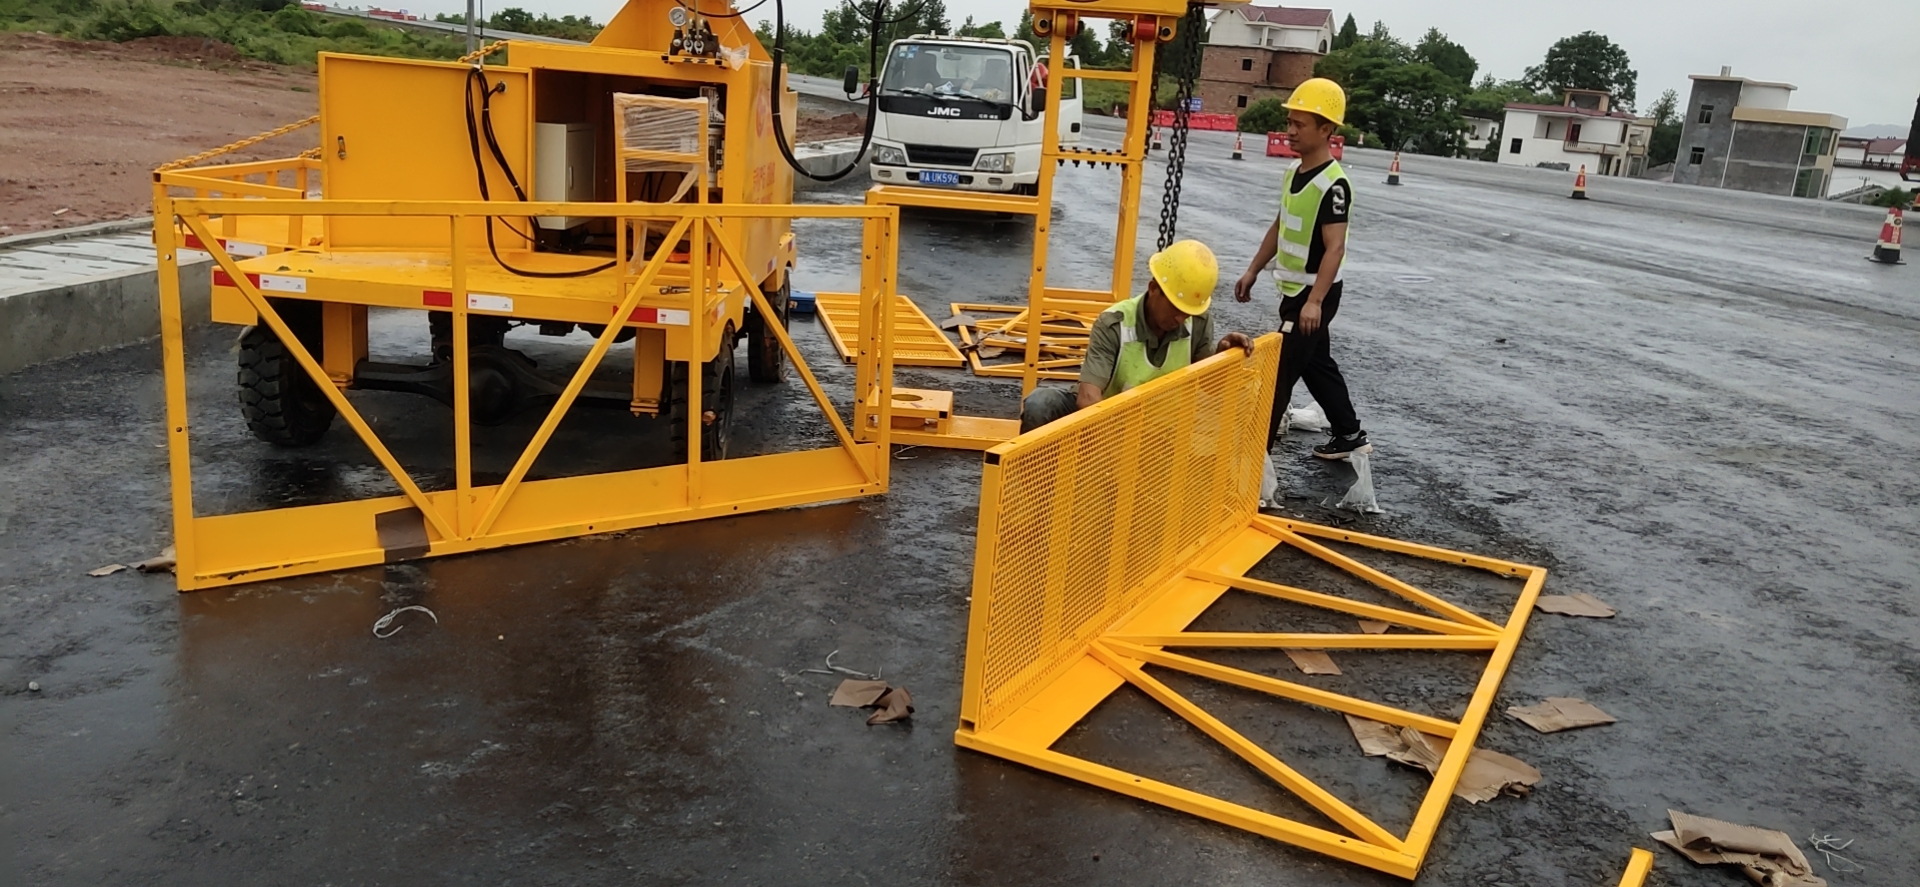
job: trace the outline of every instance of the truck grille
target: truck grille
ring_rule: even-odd
[[[955,166],[970,169],[975,164],[977,149],[957,148],[947,146],[906,144],[905,148],[911,165],[920,165]]]

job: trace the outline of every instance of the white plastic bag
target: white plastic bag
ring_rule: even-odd
[[[1289,406],[1286,424],[1291,427],[1316,432],[1327,432],[1331,427],[1323,411],[1317,403],[1310,403],[1305,406]]]
[[[1357,475],[1356,480],[1340,501],[1334,505],[1338,508],[1345,508],[1364,513],[1373,514],[1384,513],[1377,503],[1370,465],[1370,453],[1363,451],[1356,451],[1349,456],[1349,460]]]

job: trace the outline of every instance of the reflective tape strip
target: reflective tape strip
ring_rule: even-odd
[[[661,309],[646,307],[640,307],[634,309],[629,318],[631,322],[665,325],[689,326],[691,319],[690,311],[678,309]]]
[[[265,256],[268,251],[266,246],[262,244],[233,240],[225,240],[222,244],[230,256],[249,258]]]
[[[1286,213],[1283,207],[1282,213],[1288,230],[1296,231],[1300,231],[1304,229],[1305,222],[1304,218]]]
[[[486,294],[470,293],[467,299],[467,307],[472,310],[505,313],[511,313],[514,309],[514,303],[512,298],[507,296]]]
[[[1304,272],[1296,272],[1280,267],[1275,267],[1272,272],[1276,280],[1282,282],[1308,285],[1314,281],[1315,275]]]
[[[450,291],[423,291],[422,302],[423,306],[450,308],[452,304],[452,295]]]
[[[262,291],[268,291],[303,294],[307,292],[307,282],[304,278],[279,275],[249,274],[245,275],[249,282]],[[236,287],[234,279],[223,270],[217,268],[212,271],[212,282],[213,286]]]
[[[1310,256],[1310,245],[1302,245],[1286,240],[1281,240],[1279,244],[1279,249],[1284,253],[1288,255],[1304,259]]]

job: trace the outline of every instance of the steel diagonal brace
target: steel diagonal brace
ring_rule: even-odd
[[[1423,733],[1450,738],[1458,733],[1460,724],[1292,682],[1285,681],[1206,661],[1137,645],[1109,637],[1101,641],[1109,650],[1140,661],[1279,697],[1398,726],[1411,727]]]
[[[1346,571],[1454,621],[1486,631],[1497,632],[1502,629],[1499,625],[1383,572],[1294,532],[1263,521],[1259,528],[1281,540]]]
[[[1199,729],[1357,837],[1381,848],[1397,852],[1405,850],[1402,841],[1362,814],[1169,687],[1145,673],[1137,662],[1122,657],[1098,641],[1089,647],[1093,656],[1132,684]]]
[[[483,537],[488,534],[538,456],[638,304],[644,290],[664,267],[669,256],[669,250],[661,249],[656,251],[613,315],[614,322],[607,324],[583,361],[501,485],[471,538]],[[694,216],[681,216],[668,233],[665,243],[676,243],[696,220]]]
[[[828,420],[841,446],[851,454],[855,451],[856,444],[833,405],[782,324],[770,320],[762,325],[775,336],[794,367],[800,374]],[[758,287],[743,282],[754,279],[724,237],[716,237],[714,241],[727,264],[739,275],[757,310],[766,318],[779,317]],[[868,469],[869,480],[877,480]]]
[[[1475,626],[1347,599],[1332,595],[1201,569],[1189,569],[1186,575],[1191,578],[1307,605],[1407,627],[1445,634],[1460,635],[1489,636],[1499,629],[1485,629]]]
[[[368,448],[401,488],[403,493],[444,540],[458,538],[454,530],[348,400],[247,275],[232,258],[200,216],[176,216],[201,240],[203,250],[209,253],[288,351],[340,414],[345,418]]]

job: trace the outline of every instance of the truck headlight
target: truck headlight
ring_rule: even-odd
[[[903,166],[907,165],[907,156],[902,148],[879,144],[873,146],[871,163],[880,165]]]
[[[1014,153],[987,153],[978,156],[974,168],[977,171],[996,173],[1012,173],[1014,166]]]

